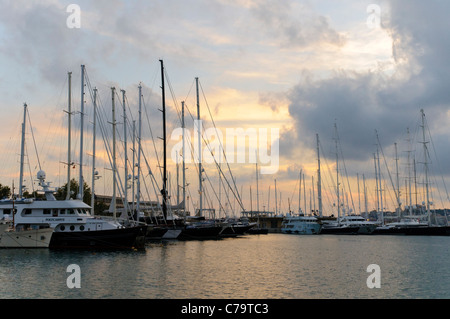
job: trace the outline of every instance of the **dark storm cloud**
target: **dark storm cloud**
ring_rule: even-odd
[[[447,86],[450,81],[450,67],[447,59],[450,54],[450,38],[447,34],[450,27],[450,22],[446,17],[450,7],[450,3],[439,1],[396,1],[391,3],[389,22],[384,25],[393,39],[393,56],[396,62],[396,73],[391,76],[376,72],[357,73],[352,71],[337,71],[329,78],[317,80],[307,78],[290,90],[290,113],[295,120],[297,137],[310,136],[317,132],[324,139],[333,137],[333,124],[337,124],[343,151],[350,160],[369,160],[373,155],[376,140],[374,131],[377,130],[383,136],[384,146],[391,145],[403,138],[407,127],[416,124],[422,108],[425,110],[432,132],[434,123],[447,116],[450,104],[450,91]],[[441,144],[437,148],[448,149],[448,144]],[[440,134],[449,134],[447,129],[444,133],[441,128]],[[445,140],[437,136],[436,140],[440,141]]]

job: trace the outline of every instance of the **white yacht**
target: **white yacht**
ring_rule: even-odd
[[[53,229],[48,227],[40,228],[39,226],[35,226],[31,225],[26,228],[23,226],[16,228],[12,226],[12,222],[4,220],[0,224],[0,248],[48,248],[53,234]]]
[[[377,227],[377,223],[366,220],[362,216],[358,215],[348,215],[337,218],[337,220],[325,223],[323,226],[322,233],[333,234],[372,234]]]
[[[45,173],[41,170],[38,174],[38,178],[46,196],[46,200],[23,199],[14,202],[11,200],[4,200],[0,201],[0,218],[8,219],[14,222],[14,228],[18,230],[23,229],[28,229],[31,225],[35,230],[48,228],[53,231],[52,237],[49,246],[51,248],[139,248],[143,247],[145,240],[146,225],[127,225],[116,220],[109,220],[102,218],[95,217],[90,214],[90,206],[79,200],[56,200],[53,194],[45,180]],[[16,212],[13,217],[9,215],[13,208],[13,204]]]
[[[281,232],[286,234],[290,234],[309,235],[318,234],[321,232],[322,226],[319,222],[317,218],[313,216],[305,216],[303,215],[293,216],[287,215],[289,216],[285,217],[282,223]]]

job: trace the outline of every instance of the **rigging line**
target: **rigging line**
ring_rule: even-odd
[[[353,210],[356,211],[354,203],[352,194],[350,185],[347,171],[345,161],[343,154],[342,148],[339,136],[339,134],[336,129],[336,132],[339,145],[339,149],[340,151],[346,177],[349,191],[352,204]]]
[[[31,185],[32,190],[32,194],[34,194],[35,190],[34,189],[34,185],[31,168],[30,162],[28,154],[28,152],[27,148],[25,148],[26,156],[28,160],[27,162],[28,162],[29,171],[30,175]]]
[[[159,169],[161,180],[163,177],[163,173],[161,170],[161,166],[159,157],[156,145],[155,140],[149,118],[145,101],[144,96],[142,96],[142,102],[145,114],[147,121],[148,126],[150,131],[150,135],[151,137],[154,150],[157,162],[157,166]],[[141,139],[141,148],[143,144]],[[142,139],[142,135],[140,138]]]
[[[327,158],[326,156],[323,156],[322,159],[325,163],[327,170],[326,170],[328,174],[332,184],[332,188],[331,189],[333,189],[335,188],[334,181],[333,176],[332,178],[331,170],[328,163]],[[327,198],[328,204],[331,208],[332,211],[332,200],[330,197],[329,192],[327,192],[325,193]],[[319,142],[319,146],[322,154],[326,154],[323,149],[322,144],[323,143]],[[328,186],[329,181],[325,179],[322,179],[322,183],[324,180],[327,184]],[[330,188],[331,187],[327,186],[328,189],[330,189]]]
[[[222,144],[222,141],[219,140],[220,147],[224,156],[225,161],[227,164],[227,168],[228,166],[229,173],[233,181],[234,186],[238,197],[237,197],[239,204],[244,211],[246,210],[243,206],[242,200],[237,189],[237,187],[234,181],[234,178],[226,156],[225,151]],[[205,94],[202,86],[200,82],[200,88],[202,92],[203,97],[204,97],[210,117],[216,132],[217,136],[219,136],[218,134],[216,125],[211,113],[208,102],[205,95]],[[217,164],[214,154],[212,154],[215,161],[217,166]],[[221,171],[221,169],[219,166],[219,170]],[[225,175],[224,178],[226,179]]]
[[[204,173],[208,181],[213,192],[213,193],[218,201],[219,205],[222,210],[224,210],[224,208],[221,202],[219,199],[217,192],[216,193],[214,186],[213,188],[212,183],[208,175],[205,170],[205,172]],[[231,205],[231,203],[227,194],[226,197],[230,205]]]
[[[375,129],[377,141],[378,145],[380,148],[386,168],[391,184],[391,185],[394,190],[394,193],[398,193],[395,190],[397,188],[395,188],[393,180],[385,157],[383,149],[379,140],[378,132]],[[397,201],[398,204],[400,202],[400,198],[398,198]],[[397,198],[397,195],[396,196]]]
[[[152,216],[155,216],[155,219],[158,224],[158,220],[156,217],[156,212],[152,204],[151,205],[150,193],[148,189],[147,183],[145,177],[141,171],[142,178],[145,190],[147,194],[148,198],[149,205],[152,212]],[[160,212],[162,212],[162,208],[158,199],[157,192],[155,189],[151,172],[149,172],[151,182],[156,195],[156,202]],[[148,207],[144,200],[143,207]]]
[[[32,137],[35,150],[38,163],[40,171],[41,170],[42,170],[40,161],[36,145],[34,134],[33,127],[31,123],[31,119],[28,108],[26,110],[28,114],[28,118],[30,126],[30,130],[32,134]]]
[[[102,113],[98,113],[99,117],[98,118],[100,126],[100,130],[102,134],[102,136],[107,153],[108,157],[111,167],[113,167],[112,163],[110,146],[106,138],[106,134],[104,125],[102,117],[99,115]],[[119,174],[113,170],[113,174],[116,174],[116,177],[119,183],[118,187],[119,193],[119,197],[120,195],[123,199],[123,185]],[[88,79],[87,74],[85,74],[86,76],[86,81],[91,98],[93,100],[92,88],[90,84],[89,77]],[[98,101],[97,106],[103,107],[103,104],[100,98]]]
[[[232,192],[235,198],[239,198],[238,199],[239,204],[244,211],[245,211],[242,201],[238,195],[237,197],[235,192],[231,186],[227,178],[223,172],[214,155],[211,150],[209,145],[202,134],[202,139],[208,147],[210,151],[213,156],[214,161],[216,165],[219,169],[219,173],[220,175],[221,173],[224,178],[225,182],[222,181],[222,184],[226,182],[229,188]],[[195,121],[194,117],[191,112],[186,102],[185,105],[186,110],[187,108],[188,113],[191,117],[192,120]],[[194,155],[194,153],[192,143],[191,146],[191,159]],[[237,192],[237,188],[234,182],[235,179],[233,177],[231,173],[230,174],[231,176],[236,190]],[[228,161],[227,163],[229,171],[231,171]],[[225,151],[222,145],[220,145],[223,152]],[[195,167],[198,174],[198,168],[196,165]],[[225,160],[226,160],[226,156],[224,152]],[[216,135],[217,133],[217,127],[216,130]],[[222,185],[225,187],[225,184]],[[209,106],[208,109],[209,111]]]
[[[436,150],[429,127],[428,122],[427,124],[427,119],[425,116],[425,122],[426,128],[427,128],[431,143],[434,154],[435,157],[438,165],[439,170],[442,180],[445,191],[447,196],[447,200],[450,200],[449,195],[442,170],[442,168],[440,164],[439,159],[437,155]]]

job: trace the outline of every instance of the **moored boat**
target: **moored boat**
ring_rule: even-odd
[[[311,235],[318,234],[321,232],[322,226],[319,222],[317,218],[313,216],[308,216],[301,215],[297,216],[287,216],[283,221],[282,225],[281,232],[285,234]]]

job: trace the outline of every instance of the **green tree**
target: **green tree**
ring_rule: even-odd
[[[70,182],[70,198],[75,199],[77,198],[77,196],[79,189],[79,183],[74,179],[73,178]],[[60,200],[64,200],[66,198],[67,190],[67,183],[58,189],[55,195],[56,199]],[[83,185],[83,189],[84,193],[83,200],[86,204],[90,204],[91,198],[91,191],[87,184],[85,182]]]
[[[11,188],[7,186],[2,186],[4,185],[0,184],[0,199],[9,198],[11,195]]]

